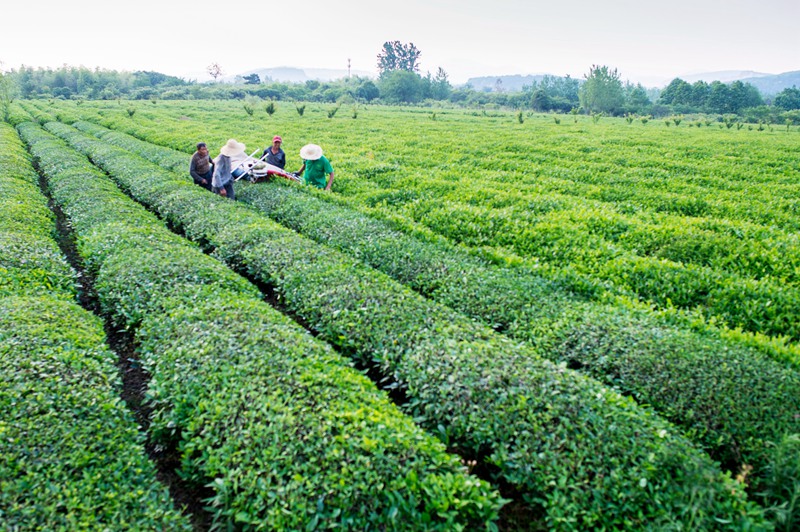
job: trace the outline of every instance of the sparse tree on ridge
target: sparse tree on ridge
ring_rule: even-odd
[[[436,74],[431,83],[431,97],[438,100],[443,100],[448,98],[452,89],[452,87],[449,82],[447,72],[441,67],[439,67]]]
[[[215,83],[223,74],[222,66],[215,62],[207,67],[207,71],[212,78],[214,78]]]
[[[2,63],[0,63],[0,120],[8,121],[9,117],[11,103],[13,102],[16,94],[16,88],[14,83],[10,76],[4,73],[2,69]]]

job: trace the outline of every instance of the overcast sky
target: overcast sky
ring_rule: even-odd
[[[280,67],[347,69],[349,58],[352,69],[377,74],[376,57],[385,41],[413,42],[421,52],[421,73],[444,68],[453,84],[465,83],[469,77],[543,73],[581,77],[595,64],[617,68],[623,78],[655,86],[655,80],[703,72],[746,70],[774,74],[800,70],[800,0],[487,0],[406,0],[381,2],[364,0],[305,0],[301,2],[146,0],[124,3],[97,0],[45,1],[15,0],[3,6],[0,33],[0,68],[78,66],[119,70],[150,70],[192,79],[207,79],[206,66],[217,61],[227,76],[261,68]]]

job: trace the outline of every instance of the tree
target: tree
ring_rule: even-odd
[[[537,111],[547,111],[551,110],[552,106],[552,100],[544,89],[539,88],[534,91],[531,97],[530,104],[531,108]]]
[[[697,108],[700,109],[704,108],[707,102],[708,97],[710,93],[710,87],[708,83],[698,79],[692,86],[692,91],[691,104]]]
[[[645,114],[649,112],[649,109],[652,104],[648,97],[646,89],[640,84],[633,85],[628,83],[625,88],[626,98],[626,104],[625,106],[627,111],[640,114]]]
[[[245,84],[256,85],[260,84],[260,79],[258,74],[254,73],[251,74],[243,76],[243,79]]]
[[[410,72],[418,72],[419,68],[419,60],[421,53],[413,43],[404,44],[397,41],[388,41],[383,44],[381,52],[377,55],[378,61],[378,66],[381,78],[386,73],[398,70],[404,70]]]
[[[669,105],[684,104],[690,101],[692,97],[692,86],[687,82],[679,78],[674,78],[661,93],[659,97],[659,103]]]
[[[1,68],[0,69],[0,117],[4,121],[9,121],[11,103],[14,101],[16,90],[14,83],[9,74],[3,72]],[[0,62],[0,67],[3,65]]]
[[[600,112],[614,115],[621,113],[625,99],[623,87],[619,74],[616,69],[611,70],[606,66],[593,65],[590,71],[585,77],[585,81],[579,91],[580,104],[587,112],[592,113]]]
[[[380,81],[380,86],[381,98],[389,102],[400,103],[415,103],[420,101],[423,97],[424,91],[422,78],[414,72],[403,70],[395,70],[385,74]]]
[[[445,100],[449,97],[452,87],[448,80],[448,76],[443,68],[439,67],[431,85],[431,97],[437,100]]]
[[[370,80],[366,80],[357,88],[356,93],[357,97],[369,102],[379,97],[380,93],[378,87]]]
[[[784,89],[775,96],[774,103],[775,107],[788,111],[800,109],[800,90],[794,86],[793,87]]]
[[[212,78],[214,78],[215,83],[223,74],[222,66],[215,62],[207,67],[207,71]]]
[[[756,107],[764,104],[763,100],[758,90],[753,85],[737,80],[730,84],[731,105],[733,112],[738,113],[747,108]]]
[[[733,112],[731,103],[730,90],[728,86],[720,81],[715,80],[710,85],[709,94],[707,100],[707,107],[710,112],[724,114]]]

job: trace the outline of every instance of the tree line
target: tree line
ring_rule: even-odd
[[[755,120],[785,121],[787,115],[793,122],[800,122],[800,92],[797,88],[785,89],[770,101],[765,100],[754,86],[737,80],[728,84],[718,81],[689,83],[677,78],[661,91],[622,81],[620,72],[607,66],[593,65],[583,79],[554,76],[546,76],[519,91],[475,90],[471,86],[455,87],[450,83],[446,71],[440,67],[434,73],[420,74],[421,53],[412,42],[386,41],[377,56],[378,79],[354,76],[333,81],[310,80],[299,83],[278,82],[259,78],[257,74],[240,77],[232,83],[200,82],[148,71],[125,72],[67,66],[54,69],[24,67],[1,74],[7,98],[122,99],[243,99],[255,97],[270,100],[306,101],[328,103],[347,103],[352,102],[427,105],[451,104],[467,107],[489,107],[546,112],[600,114],[611,116],[636,115],[657,117],[683,113],[732,114]],[[221,72],[220,65],[214,64],[217,70],[217,79]]]

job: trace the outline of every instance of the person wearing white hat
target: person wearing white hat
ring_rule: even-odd
[[[235,139],[229,139],[225,145],[220,148],[220,153],[214,161],[214,172],[212,178],[212,191],[230,199],[235,199],[235,195],[233,185],[232,166],[231,159],[244,157],[245,148],[245,144],[237,142]]]
[[[321,147],[315,144],[307,144],[300,149],[300,156],[304,162],[300,169],[295,173],[299,174],[304,172],[303,176],[305,184],[310,185],[330,191],[334,178],[334,172],[330,163],[324,155]]]

